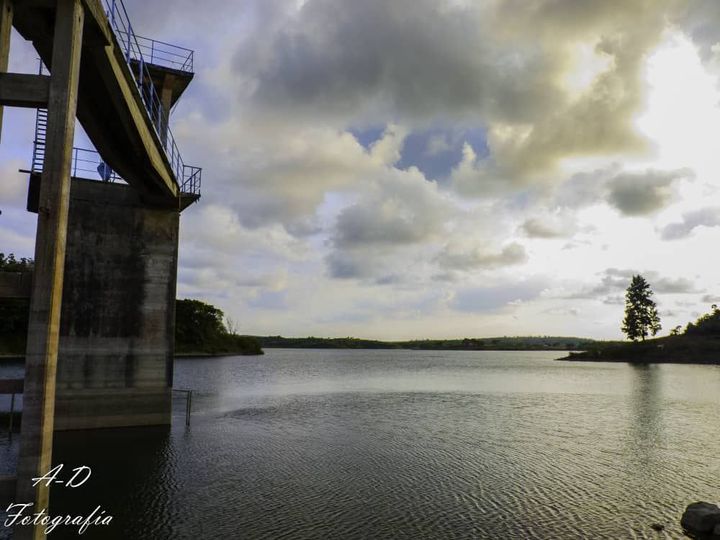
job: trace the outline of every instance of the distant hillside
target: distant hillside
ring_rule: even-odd
[[[581,353],[572,353],[561,360],[596,361],[611,361],[637,363],[677,363],[700,364],[720,364],[720,310],[714,305],[711,312],[702,316],[694,323],[689,323],[682,334],[676,329],[676,335],[636,342],[598,342]]]
[[[509,337],[473,338],[442,340],[425,340],[391,341],[368,340],[348,337],[344,338],[322,338],[318,337],[288,338],[280,336],[255,336],[263,348],[313,348],[354,349],[400,349],[423,350],[555,350],[572,351],[585,350],[595,345],[596,341],[584,338],[543,336],[539,337]]]

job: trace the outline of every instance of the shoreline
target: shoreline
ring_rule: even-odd
[[[645,360],[641,359],[619,358],[588,357],[579,355],[554,359],[560,362],[583,362],[606,363],[624,363],[638,365],[661,364],[696,365],[720,365],[720,359],[699,359],[689,360],[667,359],[649,359]]]
[[[359,350],[366,350],[370,351],[374,350],[437,351],[462,352],[567,352],[567,349],[535,348],[536,349],[522,348],[512,348],[482,349],[466,348],[462,349],[454,348],[448,348],[444,349],[434,348],[384,347],[321,347],[277,346],[264,346],[264,349],[285,349],[308,350],[336,350],[340,351]],[[261,356],[265,353],[223,352],[214,353],[206,352],[183,352],[174,354],[174,359],[203,358],[215,358],[233,356]],[[0,354],[0,363],[5,362],[24,362],[26,356],[22,355],[6,355]]]
[[[624,363],[636,365],[663,364],[696,365],[720,365],[720,358],[683,360],[675,358],[652,358],[644,359],[640,358],[620,357],[613,358],[598,356],[589,356],[588,352],[580,352],[574,351],[568,356],[552,359],[557,362],[610,363]],[[417,351],[481,352],[567,352],[566,350],[541,348],[532,349],[522,348],[473,349],[469,348],[462,349],[452,348],[443,349],[433,348],[373,347],[362,348],[334,347],[294,347],[290,346],[278,347],[266,347],[267,349],[328,350],[346,351],[351,350],[394,350]],[[200,359],[229,357],[234,356],[261,356],[265,353],[260,354],[237,352],[220,352],[216,353],[204,352],[183,352],[174,354],[174,359],[189,359],[196,358]],[[24,362],[26,356],[15,354],[0,354],[0,363],[19,363]]]
[[[240,351],[236,351],[234,352],[219,352],[215,353],[207,352],[185,352],[175,353],[174,356],[175,359],[182,358],[182,359],[189,358],[212,358],[217,357],[240,356],[262,356],[265,352],[256,353],[252,353]]]

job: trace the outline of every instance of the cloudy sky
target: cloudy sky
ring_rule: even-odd
[[[643,273],[656,293],[665,332],[696,317],[720,297],[720,3],[713,0],[238,0],[176,1],[169,12],[165,0],[125,0],[138,33],[195,49],[196,77],[174,114],[172,127],[186,162],[203,166],[203,199],[182,214],[178,296],[202,299],[222,307],[243,333],[401,338],[544,334],[618,338],[624,291],[633,273]],[[0,156],[0,251],[32,256],[35,216],[23,210],[27,178],[16,171],[29,165],[34,112],[6,108]],[[10,69],[33,72],[36,62],[32,48],[15,35]]]

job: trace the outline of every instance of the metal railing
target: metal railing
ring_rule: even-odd
[[[72,154],[71,175],[76,178],[97,179],[107,182],[125,182],[122,178],[103,161],[99,153],[95,151],[81,148],[73,147]]]
[[[104,162],[100,154],[94,150],[75,147],[72,150],[71,177],[92,180],[98,180],[113,183],[118,182],[127,183],[124,179]],[[181,194],[200,195],[201,183],[201,168],[184,165],[178,180]],[[41,173],[43,166],[43,157],[44,139],[36,138],[34,149],[33,160],[31,169],[33,173]]]
[[[188,389],[172,389],[173,392],[181,393],[185,394],[186,402],[186,426],[190,426],[191,413],[192,409],[192,401],[193,391]]]
[[[109,21],[124,54],[125,59],[137,86],[150,119],[167,157],[182,194],[200,195],[202,170],[200,167],[190,166],[184,163],[173,135],[168,124],[170,111],[165,111],[151,78],[147,65],[149,63],[189,72],[193,70],[193,51],[191,50],[135,35],[126,10],[121,0],[104,0]],[[97,151],[73,147],[72,176],[113,182],[126,180],[108,167]],[[32,166],[31,170],[38,173],[42,172],[44,158],[47,121],[47,110],[37,109]],[[40,60],[39,74],[47,74],[47,70]]]
[[[185,165],[183,169],[183,176],[181,186],[181,191],[183,194],[200,195],[201,187],[201,177],[202,169],[198,167],[190,166]]]
[[[148,59],[144,54],[149,46],[154,55],[155,44],[162,44],[163,53],[159,55],[156,63],[163,61],[168,62],[168,51],[174,50],[172,58],[184,58],[180,64],[187,71],[192,71],[193,55],[190,50],[143,38],[135,34],[122,0],[104,0],[108,18],[137,86],[151,121],[160,140],[179,185],[184,193],[185,182],[190,181],[192,185],[196,186],[199,192],[201,169],[185,165],[168,124],[169,111],[165,111],[152,80],[148,67]]]
[[[125,32],[117,30],[118,38],[121,43],[130,43],[130,59],[138,62],[144,59],[146,63],[173,69],[184,72],[193,73],[193,61],[194,51],[178,46],[157,40],[144,37],[138,35],[130,36]]]

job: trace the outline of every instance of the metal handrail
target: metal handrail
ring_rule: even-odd
[[[119,182],[126,183],[122,176],[108,166],[97,151],[78,147],[73,147],[72,151],[71,172],[72,177],[90,180],[98,180],[113,183]],[[178,180],[181,187],[180,193],[199,196],[201,187],[201,167],[185,166]],[[36,154],[40,157],[33,160],[31,169],[33,173],[42,173],[43,161],[38,148],[44,141],[35,141]],[[105,171],[105,176],[101,173]]]
[[[202,168],[186,165],[183,161],[176,143],[167,123],[170,111],[165,112],[149,73],[142,51],[149,41],[152,51],[156,44],[172,47],[187,54],[173,52],[184,59],[181,67],[183,71],[192,71],[193,51],[158,41],[140,37],[133,33],[127,12],[121,0],[105,0],[109,20],[119,42],[123,47],[124,55],[154,128],[160,140],[182,194],[200,195]],[[82,178],[112,182],[125,181],[121,176],[109,168],[97,151],[83,148],[73,148],[71,171],[73,177],[83,174]],[[42,173],[44,159],[47,113],[46,109],[37,109],[33,155],[31,169],[34,173]],[[41,60],[39,66],[39,74],[48,73]],[[135,61],[135,68],[130,60]]]
[[[178,182],[182,187],[185,182],[186,166],[183,161],[173,135],[168,125],[169,110],[165,115],[162,104],[151,78],[139,39],[144,40],[148,39],[137,36],[132,29],[132,25],[122,0],[104,0],[107,10],[107,16],[124,53],[125,59],[136,82],[150,119],[161,142],[172,169]],[[189,54],[185,61],[192,64],[193,55]],[[134,67],[131,59],[137,65]],[[192,52],[188,48],[183,50]]]
[[[143,53],[143,57],[148,64],[166,67],[189,73],[193,72],[194,51],[189,49],[146,37],[135,35],[134,39],[137,43],[139,51]],[[117,31],[120,35],[120,43],[127,42],[128,38],[127,34],[121,31]],[[131,60],[140,61],[140,58],[136,56],[136,50],[131,47]]]

